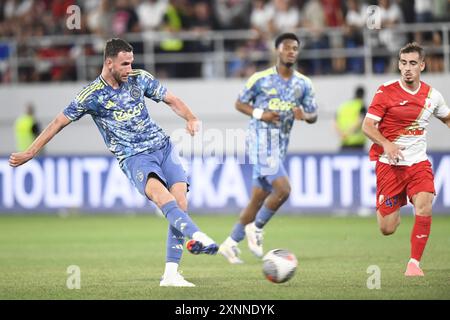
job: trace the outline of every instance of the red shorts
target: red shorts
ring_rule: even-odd
[[[414,195],[420,192],[426,192],[435,193],[434,182],[434,176],[432,170],[431,163],[427,160],[408,166],[393,166],[377,161],[375,171],[377,180],[376,205],[377,210],[384,216],[391,214],[402,206],[407,205],[407,196],[411,202]]]

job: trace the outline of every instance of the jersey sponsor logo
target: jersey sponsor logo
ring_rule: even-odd
[[[128,110],[122,110],[114,111],[113,114],[115,120],[120,122],[129,120],[137,116],[139,116],[144,108],[144,104],[140,103],[136,106]]]
[[[399,134],[405,136],[416,136],[423,135],[425,131],[426,130],[422,127],[407,127],[409,128],[405,128],[399,131]]]
[[[269,109],[271,110],[280,111],[284,111],[291,110],[294,106],[295,108],[295,104],[292,103],[287,101],[282,101],[282,100],[278,98],[274,98],[269,101]]]

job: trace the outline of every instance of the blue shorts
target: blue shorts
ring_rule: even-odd
[[[126,158],[121,164],[121,168],[133,185],[137,188],[139,192],[145,196],[145,187],[150,174],[156,174],[161,181],[165,184],[166,188],[170,190],[173,185],[178,182],[184,182],[188,184],[187,175],[183,167],[179,156],[171,141],[167,139],[167,143],[159,150],[152,152],[145,152]]]
[[[263,189],[264,191],[271,192],[273,189],[272,185],[273,181],[280,177],[288,177],[287,172],[282,162],[280,162],[277,167],[273,172],[273,173],[266,175],[262,175],[261,173],[261,169],[258,165],[253,165],[253,176],[252,185],[253,187],[257,187]]]

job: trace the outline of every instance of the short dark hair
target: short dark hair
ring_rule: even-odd
[[[358,86],[355,91],[355,96],[356,98],[360,98],[360,99],[364,98],[365,92],[365,90],[363,86]]]
[[[399,54],[399,59],[401,55],[402,54],[416,52],[418,53],[421,60],[423,60],[425,57],[425,53],[424,48],[417,43],[416,42],[412,42],[405,45],[405,46],[400,49]]]
[[[119,38],[114,38],[107,40],[104,51],[104,59],[117,57],[118,53],[121,52],[131,52],[133,51],[133,47],[126,41]]]
[[[278,36],[275,41],[275,48],[277,49],[282,42],[287,39],[293,40],[297,41],[298,44],[300,44],[300,42],[297,36],[293,33],[283,33]]]

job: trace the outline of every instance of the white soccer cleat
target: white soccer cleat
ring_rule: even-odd
[[[178,272],[173,275],[169,276],[163,276],[162,280],[160,282],[160,287],[196,287],[193,283],[186,281],[182,275]]]
[[[232,264],[241,264],[244,262],[239,258],[240,252],[240,251],[237,245],[237,242],[232,239],[229,236],[220,246],[218,252],[222,255]]]
[[[263,230],[255,226],[254,222],[251,223],[246,225],[245,228],[245,232],[248,242],[248,246],[250,250],[256,257],[261,258],[262,258],[263,254]]]

